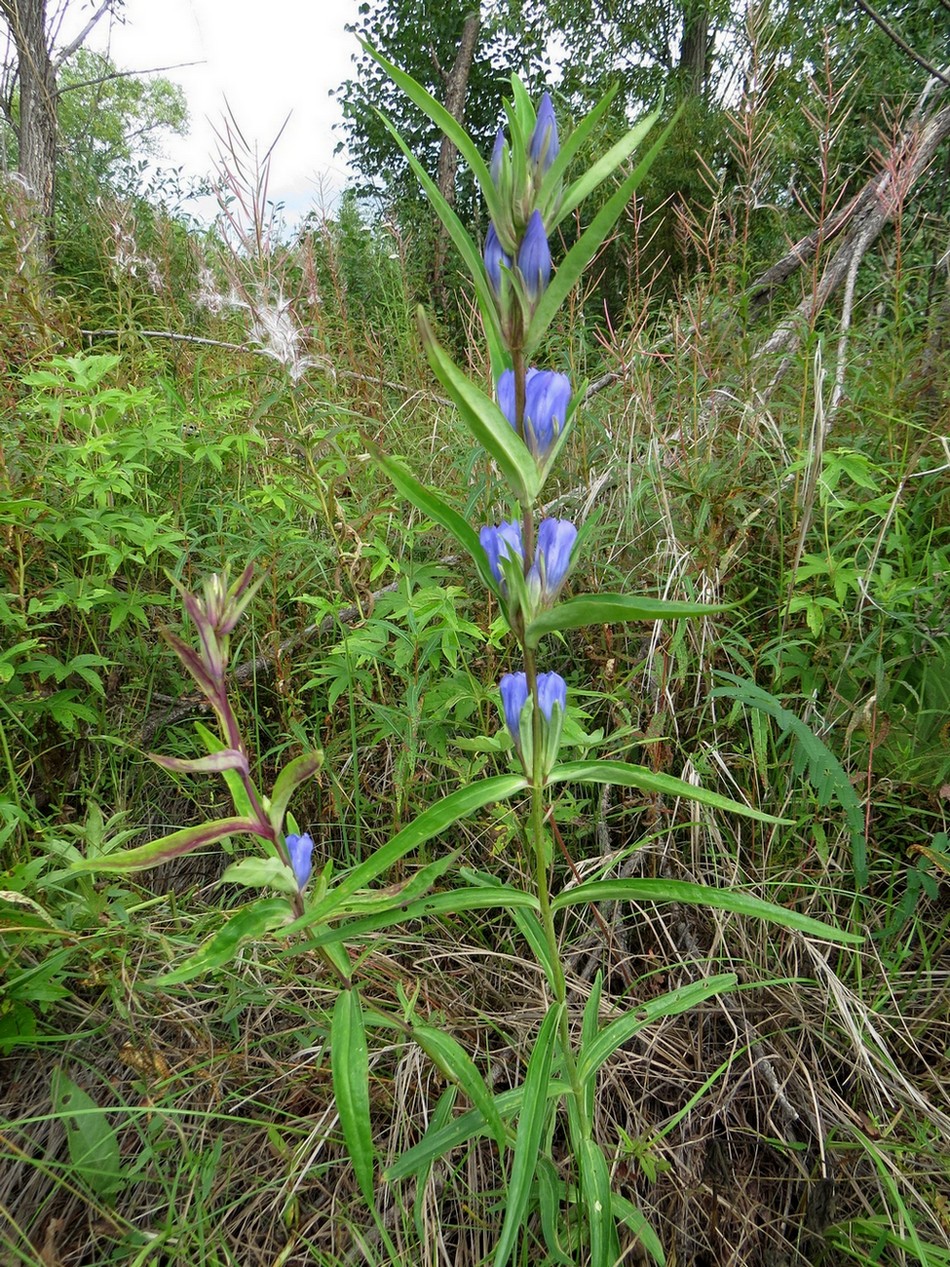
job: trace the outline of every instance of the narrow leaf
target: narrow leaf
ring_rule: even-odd
[[[257,938],[286,922],[292,914],[291,905],[283,898],[269,898],[260,900],[243,908],[234,914],[221,929],[181,965],[154,980],[153,984],[162,987],[185,982],[230,962],[234,958],[243,942],[251,938]]]
[[[419,483],[401,463],[375,449],[371,449],[373,458],[389,477],[399,492],[426,516],[446,529],[470,555],[484,584],[500,598],[500,590],[492,574],[478,534],[461,514],[443,500],[432,490]]]
[[[368,1208],[374,1209],[374,1161],[370,1109],[368,1053],[360,997],[354,988],[339,993],[334,1009],[331,1026],[331,1072],[334,1095],[347,1148],[361,1192]]]
[[[533,502],[542,486],[536,461],[495,402],[471,381],[445,352],[435,338],[424,313],[420,308],[419,322],[431,366],[457,407],[462,418],[475,438],[495,460],[516,498],[524,504]]]
[[[283,829],[283,821],[292,795],[300,785],[317,773],[323,764],[324,754],[318,749],[297,757],[282,769],[275,782],[270,799],[269,819],[275,831],[279,834]]]
[[[673,776],[655,772],[639,765],[608,761],[583,761],[560,765],[553,770],[549,777],[549,783],[568,782],[586,782],[631,787],[650,793],[680,797],[772,825],[788,824],[789,820],[780,819],[716,793],[689,783]]]
[[[712,605],[681,600],[664,600],[620,594],[602,593],[594,595],[578,596],[559,604],[535,618],[526,630],[526,643],[531,648],[536,648],[541,637],[547,633],[583,627],[594,624],[609,624],[630,621],[655,621],[707,615],[728,610],[729,605]]]
[[[609,1174],[602,1150],[598,1144],[591,1139],[582,1140],[578,1155],[582,1191],[587,1212],[590,1252],[590,1267],[614,1267],[619,1252],[611,1205],[611,1188]]]
[[[225,768],[222,772],[230,794],[236,813],[251,819],[256,816],[248,793],[247,786],[237,770]],[[196,732],[208,752],[214,754],[222,750],[225,746],[221,739],[199,720],[195,725]]]
[[[555,1003],[549,1009],[542,1024],[526,1070],[523,1086],[523,1099],[518,1123],[504,1219],[493,1262],[494,1267],[504,1267],[513,1252],[527,1209],[536,1169],[540,1142],[547,1114],[551,1067],[561,1013],[561,1005]]]
[[[660,113],[659,108],[641,120],[608,150],[576,181],[566,191],[556,222],[560,223],[595,190],[637,149],[654,125]]]
[[[248,771],[248,764],[245,754],[235,749],[223,748],[207,756],[191,759],[182,759],[155,753],[147,754],[150,760],[163,768],[177,772],[185,773],[224,772],[230,770]]]
[[[673,902],[728,911],[752,918],[757,918],[822,939],[849,945],[859,944],[864,940],[862,936],[841,930],[795,911],[734,890],[717,888],[685,881],[635,878],[590,882],[560,893],[552,902],[553,909],[558,910],[585,903],[616,900],[638,902]]]
[[[574,1267],[575,1260],[566,1253],[560,1241],[561,1208],[564,1186],[559,1179],[554,1163],[548,1157],[542,1156],[538,1158],[537,1171],[538,1193],[542,1230],[550,1261],[561,1267]]]
[[[497,1145],[500,1156],[504,1153],[506,1141],[505,1127],[492,1095],[470,1057],[451,1034],[426,1026],[414,1025],[412,1032],[415,1039],[438,1068],[449,1078],[457,1083],[474,1106],[483,1116],[489,1133]]]
[[[615,1217],[626,1225],[639,1239],[643,1247],[657,1265],[657,1267],[665,1267],[666,1263],[665,1251],[658,1236],[642,1212],[627,1199],[615,1191],[611,1192],[611,1205]]]
[[[70,870],[122,873],[152,867],[218,842],[228,836],[243,833],[260,834],[258,826],[255,822],[235,817],[186,828],[131,850],[82,859],[71,864]]]

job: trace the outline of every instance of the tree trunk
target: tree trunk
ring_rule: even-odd
[[[683,96],[704,96],[710,69],[710,34],[709,30],[710,16],[706,0],[683,0],[683,29],[678,66]]]
[[[18,152],[18,168],[34,201],[40,224],[41,252],[48,256],[55,191],[55,173],[57,134],[55,69],[47,43],[46,28],[46,0],[0,0],[0,12],[10,27],[17,53],[19,88],[19,118],[17,124]]]
[[[459,123],[463,122],[465,99],[480,27],[480,15],[476,11],[465,19],[457,56],[446,82],[445,107]],[[447,136],[442,137],[437,176],[438,189],[450,207],[454,206],[457,162],[457,148]],[[433,258],[433,291],[444,305],[444,268],[447,245],[447,231],[440,220]]]

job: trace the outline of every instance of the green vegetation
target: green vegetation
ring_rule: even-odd
[[[653,213],[690,153],[688,100],[667,147],[584,281],[546,321],[537,358],[589,386],[542,497],[545,511],[581,525],[584,545],[561,604],[530,627],[570,689],[560,762],[550,782],[551,890],[567,995],[550,1009],[524,777],[498,713],[498,679],[516,665],[498,590],[451,533],[511,516],[496,470],[444,393],[458,394],[446,351],[430,371],[413,310],[427,273],[419,205],[374,219],[352,196],[290,238],[273,223],[265,189],[232,164],[229,218],[201,235],[103,169],[60,184],[59,224],[84,227],[54,250],[55,273],[27,266],[17,181],[0,184],[0,879],[0,1265],[437,1264],[522,1263],[815,1264],[950,1265],[948,913],[950,458],[947,447],[946,105],[927,97],[917,122],[850,76],[852,48],[829,48],[823,72],[806,46],[790,46],[731,106],[705,95],[718,148],[669,221]],[[252,565],[259,586],[228,638],[230,710],[222,715],[181,653],[201,627],[181,606],[211,575]],[[435,335],[487,393],[492,373],[461,264],[447,257]],[[236,833],[144,872],[123,870],[123,852],[199,839],[200,825],[253,811],[250,787],[270,790],[273,856]],[[254,883],[281,881],[280,823],[314,840],[311,919],[288,925],[286,896],[252,899]],[[548,1111],[565,1092],[564,1027],[578,1050],[590,1139]],[[632,165],[564,224],[560,266]],[[620,621],[634,597],[705,609],[694,619]],[[576,66],[556,102],[562,145],[584,118]],[[618,138],[623,109],[579,145],[572,179]],[[174,99],[133,93],[113,108],[180,123]],[[838,225],[842,191],[859,198],[879,171],[893,178],[857,204],[859,233]],[[918,97],[927,76],[883,40],[880,54]],[[931,30],[896,6],[891,16],[927,60]],[[248,776],[221,751],[231,722],[248,744]],[[97,181],[111,182],[101,216],[79,212]],[[598,6],[574,4],[567,16],[592,31]],[[631,68],[621,104],[648,92]],[[601,1225],[592,1175],[611,1206]]]

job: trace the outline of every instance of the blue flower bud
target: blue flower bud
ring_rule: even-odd
[[[517,261],[518,269],[523,279],[526,296],[531,303],[536,303],[550,282],[551,270],[551,256],[546,232],[540,212],[535,209],[529,218],[521,244],[518,250]]]
[[[538,108],[536,125],[529,144],[529,157],[540,169],[542,173],[547,172],[553,163],[559,151],[559,143],[556,120],[550,96],[546,91],[542,97]]]
[[[566,711],[566,703],[567,689],[565,681],[560,675],[554,672],[538,675],[538,697],[542,715],[547,723],[551,723],[554,705],[559,705],[561,718]]]
[[[534,582],[540,594],[541,604],[552,605],[569,572],[573,547],[577,536],[577,529],[570,521],[551,518],[542,520],[538,530],[536,553],[529,580]]]
[[[494,224],[490,224],[486,238],[484,252],[484,259],[490,282],[496,297],[501,298],[503,277],[502,267],[510,269],[512,265],[512,260],[504,251],[496,232]]]
[[[526,396],[524,416],[524,431],[526,443],[537,459],[543,460],[563,429],[572,394],[570,380],[566,375],[553,371],[544,371],[529,367],[526,376]],[[497,397],[499,406],[512,427],[516,429],[514,371],[505,370],[497,382]]]
[[[504,132],[500,127],[496,135],[490,165],[490,173],[492,181],[496,188],[499,188],[506,155],[506,148]]]
[[[485,526],[480,529],[480,542],[487,555],[492,575],[505,591],[504,576],[501,567],[501,559],[508,558],[523,562],[523,548],[520,522],[503,522],[497,526]]]
[[[521,715],[528,698],[527,678],[524,672],[503,675],[501,679],[500,688],[505,722],[519,751],[521,747],[520,732]]]
[[[300,892],[305,887],[312,873],[312,855],[314,847],[314,843],[308,832],[300,835],[288,833],[285,838],[291,864]]]

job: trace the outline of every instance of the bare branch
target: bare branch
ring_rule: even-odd
[[[93,15],[79,34],[57,54],[53,61],[54,72],[58,72],[64,63],[84,42],[100,19],[108,12],[112,11],[116,0],[103,0],[101,6]]]
[[[857,4],[875,23],[895,45],[933,77],[950,86],[950,77],[944,72],[932,65],[905,42],[898,32],[879,14],[872,7],[866,0],[857,0]]]
[[[123,70],[76,83],[71,83],[59,89],[60,96],[72,91],[126,77],[137,77],[207,64],[204,60],[185,63],[179,63],[165,66],[136,70]]]

